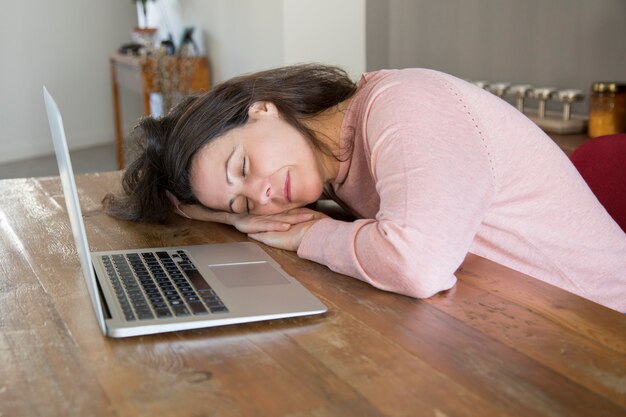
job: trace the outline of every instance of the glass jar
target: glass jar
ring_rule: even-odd
[[[592,84],[592,94],[590,98],[589,127],[589,136],[594,137],[618,133],[626,132],[626,84],[611,82],[597,82]]]

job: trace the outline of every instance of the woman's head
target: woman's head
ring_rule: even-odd
[[[194,162],[218,147],[215,139],[237,135],[232,132],[243,131],[255,121],[256,127],[263,126],[268,127],[271,119],[261,117],[256,110],[265,109],[265,116],[277,115],[292,135],[296,133],[311,147],[323,153],[330,152],[312,130],[306,126],[306,121],[352,96],[356,87],[343,70],[338,68],[318,65],[300,65],[269,70],[234,78],[219,85],[202,95],[187,98],[161,119],[146,118],[141,121],[133,132],[139,146],[137,157],[126,170],[123,180],[124,194],[117,196],[109,195],[104,199],[108,214],[129,220],[151,222],[165,222],[169,216],[171,205],[166,196],[167,189],[183,203],[206,203],[210,200],[212,183],[196,185],[204,172],[194,168]],[[221,201],[212,208],[245,211],[249,202],[229,200],[225,202]],[[255,137],[259,142],[256,146],[262,146],[263,137]],[[198,198],[199,191],[203,198]]]

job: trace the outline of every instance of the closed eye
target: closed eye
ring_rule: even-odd
[[[246,161],[247,163],[245,156],[243,157],[242,168],[242,176],[245,180],[246,176],[246,170],[247,166]],[[245,202],[246,212],[248,214],[250,213],[249,206],[249,199],[244,197],[245,198]]]

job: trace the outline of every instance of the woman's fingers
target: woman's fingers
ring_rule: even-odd
[[[315,220],[304,223],[294,225],[287,231],[279,232],[281,231],[272,231],[257,233],[249,233],[248,237],[254,239],[267,245],[286,250],[297,251],[305,234],[316,221]]]
[[[209,220],[210,213],[204,208],[200,206],[196,205],[179,205],[178,207],[179,211],[184,213],[189,218],[200,220]]]
[[[292,224],[297,224],[309,221],[315,219],[319,219],[327,217],[325,214],[317,211],[302,207],[294,209],[280,213],[266,216],[274,220],[286,222]]]
[[[175,208],[175,212],[183,217],[190,219],[194,218],[192,217],[182,210],[180,205],[176,205]]]
[[[310,209],[305,207],[301,207],[284,212],[284,214],[291,215],[291,214],[296,215],[300,215],[309,214],[315,219],[319,219],[328,217],[325,213]]]
[[[306,211],[288,212],[269,215],[232,215],[237,216],[237,220],[232,224],[240,231],[246,233],[252,233],[276,231],[278,232],[287,231],[293,226],[308,222],[317,218],[315,212],[307,209]]]
[[[212,210],[201,205],[191,204],[179,204],[177,207],[177,213],[185,217],[196,220],[217,222],[221,223],[232,224],[231,213]]]
[[[266,216],[271,220],[279,222],[283,222],[291,224],[296,224],[312,220],[314,217],[313,213],[304,212],[292,213],[286,212],[288,213],[281,213],[273,215]]]
[[[291,227],[291,223],[270,219],[265,216],[243,215],[239,215],[237,219],[233,224],[238,230],[244,233],[254,233],[272,231],[286,231]]]

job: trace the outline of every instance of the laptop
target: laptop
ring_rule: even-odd
[[[95,252],[90,253],[60,111],[53,98],[44,86],[44,99],[54,145],[67,210],[84,278],[103,335],[117,338],[252,322],[326,313],[327,308],[295,279],[289,275],[256,243],[247,242]]]

